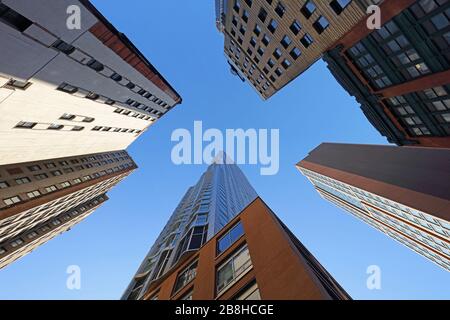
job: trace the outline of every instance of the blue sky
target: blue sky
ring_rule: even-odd
[[[273,176],[260,176],[259,166],[240,166],[259,194],[354,299],[450,299],[450,274],[345,212],[321,199],[310,184],[293,166],[321,142],[382,144],[387,143],[364,117],[357,104],[337,83],[321,61],[267,102],[263,102],[252,89],[230,73],[223,52],[223,38],[215,29],[214,1],[182,1],[176,0],[154,1],[102,1],[92,1],[116,27],[127,35],[183,96],[184,103],[173,110],[141,137],[129,150],[140,169],[109,193],[110,200],[86,220],[8,267],[0,271],[0,299],[116,299],[120,297],[147,252],[188,187],[196,182],[206,167],[201,165],[177,166],[171,162],[171,134],[177,127],[192,130],[195,120],[202,120],[204,128],[280,129],[280,172]],[[66,289],[66,268],[71,265],[78,265],[81,269],[81,290]],[[382,270],[381,290],[368,290],[366,268],[371,265],[378,265]]]

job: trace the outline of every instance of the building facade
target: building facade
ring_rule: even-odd
[[[6,266],[55,236],[67,230],[88,216],[107,199],[106,193],[134,171],[138,167],[125,151],[95,154],[0,166],[0,268]]]
[[[378,30],[370,30],[361,22],[341,39],[323,57],[335,77],[349,93],[356,98],[366,116],[375,128],[392,143],[399,145],[415,145],[429,147],[450,147],[450,0],[403,0],[399,1],[385,1],[380,4],[382,28]]]
[[[351,298],[314,257],[274,214],[261,199],[257,198],[202,247],[181,260],[164,276],[150,285],[142,300],[307,300],[347,300]]]
[[[264,100],[270,97],[302,73],[321,57],[334,44],[367,16],[366,12],[369,5],[381,1],[347,0],[331,0],[327,1],[309,0],[292,1],[264,0],[216,0],[216,24],[220,32],[224,34],[225,42],[225,55],[233,73],[249,83]]]
[[[197,250],[220,230],[252,201],[258,196],[238,166],[234,164],[222,164],[217,162],[212,164],[202,176],[195,186],[190,187],[173,213],[166,225],[142,263],[122,298],[132,300],[141,298],[151,284],[161,277],[185,256]]]
[[[0,52],[0,111],[2,115],[0,123],[0,165],[120,150],[124,150],[149,127],[181,101],[181,97],[133,44],[113,26],[86,0],[37,1],[17,0],[1,0],[0,5],[0,40],[2,48]],[[80,28],[70,28],[70,23],[78,13],[81,20]]]
[[[322,197],[352,214],[382,232],[425,257],[450,272],[450,149],[431,148],[333,144],[321,144],[296,166],[309,180]]]

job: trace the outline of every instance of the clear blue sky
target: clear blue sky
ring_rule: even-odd
[[[115,26],[131,39],[183,96],[185,102],[172,111],[141,137],[129,150],[141,169],[108,194],[111,199],[90,217],[67,233],[58,237],[6,268],[0,271],[0,299],[116,299],[120,297],[143,258],[188,187],[196,182],[206,166],[176,166],[171,163],[170,152],[174,144],[170,139],[172,131],[178,128],[192,129],[194,120],[202,120],[205,128],[276,128],[280,129],[280,172],[274,176],[260,176],[258,166],[240,166],[264,201],[271,207],[354,299],[450,299],[450,277],[448,273],[420,256],[345,212],[321,199],[310,184],[293,166],[321,142],[335,142],[381,144],[387,143],[370,125],[353,99],[343,90],[329,73],[323,62],[319,62],[269,101],[264,103],[251,88],[231,75],[223,54],[223,38],[215,28],[214,1],[183,1],[175,0],[153,1],[98,1],[93,2]],[[382,289],[370,291],[366,286],[366,270],[369,265],[379,265],[382,272]],[[72,291],[66,288],[66,267],[77,264],[81,269],[81,290]]]

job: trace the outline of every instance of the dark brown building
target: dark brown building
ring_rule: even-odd
[[[349,212],[379,230],[427,258],[446,270],[450,270],[450,149],[434,148],[336,144],[324,143],[314,150],[296,166],[310,181],[322,197]]]
[[[450,0],[397,0],[395,1],[381,1],[380,6],[382,28],[378,30],[368,29],[365,19],[358,24],[340,40],[336,42],[324,56],[329,68],[335,77],[342,85],[361,105],[361,109],[374,127],[392,143],[399,145],[411,145],[450,148]]]
[[[144,299],[149,300],[261,300],[307,300],[352,299],[344,290],[276,216],[261,199],[257,198],[198,251],[188,253],[163,277],[151,283]]]

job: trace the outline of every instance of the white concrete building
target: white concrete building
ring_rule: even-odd
[[[181,97],[124,35],[119,32],[86,0],[34,0],[1,0],[0,8],[0,165],[120,150],[124,150],[150,126],[172,108],[181,102]],[[68,29],[67,20],[74,16],[67,13],[69,7],[74,5],[80,9],[81,29]]]

